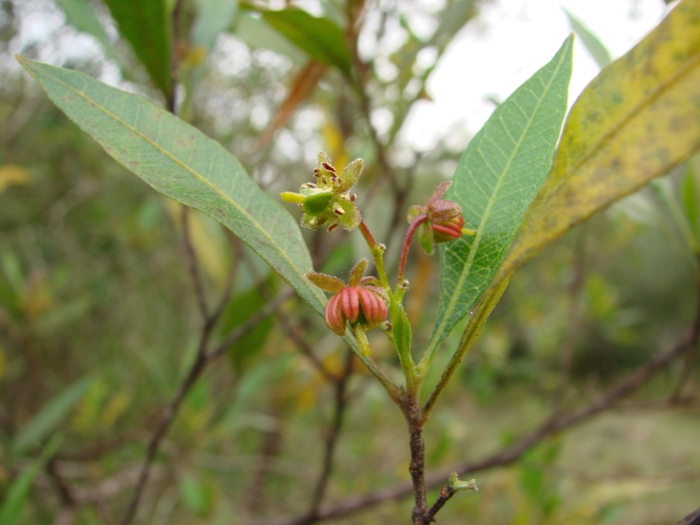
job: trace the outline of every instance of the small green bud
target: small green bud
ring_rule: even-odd
[[[467,481],[463,481],[459,480],[457,473],[452,473],[448,480],[448,487],[453,491],[468,490],[472,490],[476,492],[479,490],[474,479]]]

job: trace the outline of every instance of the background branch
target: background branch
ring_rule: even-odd
[[[333,468],[334,457],[346,411],[348,407],[349,398],[347,394],[347,386],[352,374],[354,354],[350,348],[346,349],[344,368],[340,377],[334,380],[334,402],[332,422],[325,439],[324,453],[321,470],[314,489],[310,508],[308,513],[309,523],[313,522],[326,493]]]
[[[700,316],[697,316],[693,325],[677,342],[659,353],[636,372],[617,386],[583,408],[566,413],[555,413],[538,428],[512,445],[481,460],[466,463],[436,472],[426,476],[426,488],[436,488],[445,483],[451,472],[455,471],[462,477],[486,470],[511,464],[520,459],[522,455],[548,437],[586,421],[598,414],[612,408],[616,403],[635,392],[655,374],[674,359],[683,354],[689,346],[697,346],[700,333]],[[315,522],[340,518],[366,510],[384,502],[402,499],[414,493],[413,483],[403,484],[377,490],[370,494],[348,498],[341,502],[319,508]],[[302,518],[280,518],[275,520],[251,522],[254,525],[298,525],[310,523]]]
[[[677,523],[677,525],[700,525],[700,507],[693,512]]]

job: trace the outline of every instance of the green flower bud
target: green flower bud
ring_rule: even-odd
[[[363,159],[358,159],[350,163],[339,176],[326,153],[320,152],[318,156],[318,163],[314,171],[317,183],[306,183],[301,186],[299,193],[281,192],[282,201],[297,203],[304,212],[301,221],[302,226],[313,229],[326,226],[329,232],[342,225],[346,230],[352,230],[358,227],[361,219],[360,213],[355,204],[356,196],[348,191],[361,176],[363,167]]]

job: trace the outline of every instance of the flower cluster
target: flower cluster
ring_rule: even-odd
[[[298,193],[288,192],[280,193],[283,201],[297,203],[303,211],[301,226],[314,229],[324,227],[330,232],[341,226],[348,230],[353,230],[359,226],[374,258],[382,282],[374,277],[362,277],[368,262],[364,258],[352,269],[347,283],[333,276],[312,272],[306,274],[308,280],[320,288],[333,294],[326,305],[324,316],[326,324],[334,333],[344,336],[348,323],[354,329],[363,353],[369,354],[369,347],[364,332],[379,326],[387,320],[389,303],[399,305],[398,311],[402,311],[400,304],[406,290],[404,275],[410,245],[414,234],[418,233],[420,244],[427,253],[433,254],[435,243],[443,243],[458,239],[463,235],[476,233],[465,228],[460,205],[442,197],[452,183],[448,182],[441,183],[423,206],[414,206],[409,209],[408,219],[411,224],[406,233],[399,260],[396,291],[389,286],[383,258],[384,246],[376,242],[365,224],[355,203],[357,196],[349,191],[362,175],[363,159],[354,160],[339,174],[326,153],[319,152],[317,166],[314,170],[315,183],[304,183]],[[411,352],[402,347],[401,352]]]
[[[464,229],[464,221],[461,208],[456,202],[441,198],[452,182],[447,181],[439,185],[424,206],[414,205],[409,209],[407,218],[408,222],[412,222],[421,215],[425,215],[426,219],[419,228],[418,232],[419,242],[426,253],[430,255],[434,252],[434,244],[452,241],[459,238],[464,234],[474,234],[471,230]]]
[[[353,230],[359,225],[361,218],[359,211],[355,205],[356,195],[348,191],[359,180],[363,169],[363,159],[357,159],[346,166],[342,173],[338,174],[330,159],[324,152],[319,152],[318,157],[318,164],[314,171],[316,183],[303,183],[298,193],[288,192],[281,192],[282,201],[298,203],[304,213],[301,220],[301,225],[308,228],[315,229],[326,226],[329,232],[335,230],[340,224],[347,230]]]
[[[351,271],[347,285],[338,278],[323,274],[310,272],[306,274],[308,279],[320,288],[335,294],[326,305],[324,317],[327,326],[335,333],[342,336],[345,332],[347,321],[352,326],[360,325],[366,330],[374,329],[386,320],[388,297],[378,281],[375,277],[362,277],[367,264],[367,259],[362,259]]]

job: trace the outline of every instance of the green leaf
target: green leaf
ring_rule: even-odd
[[[300,65],[307,61],[306,54],[295,45],[291,44],[288,40],[273,29],[259,17],[255,16],[248,12],[241,12],[235,21],[234,34],[249,46],[255,48],[267,49],[279,54],[288,56],[295,64]]]
[[[142,97],[110,87],[83,74],[19,57],[20,62],[34,78],[38,80],[54,103],[95,140],[113,157],[161,193],[201,211],[225,225],[245,242],[295,289],[321,315],[326,297],[303,276],[312,269],[311,259],[295,219],[277,202],[260,189],[251,179],[237,160],[220,145],[193,127]]]
[[[0,252],[0,307],[4,307],[11,315],[14,320],[19,321],[23,319],[25,314],[22,305],[21,297],[24,291],[25,285],[20,262],[14,253],[9,251]]]
[[[412,385],[415,380],[414,362],[411,354],[412,332],[410,323],[402,305],[392,298],[390,302],[389,308],[394,344],[402,367],[406,376],[407,386]]]
[[[492,286],[509,277],[514,270],[548,244],[591,216],[679,164],[700,148],[700,33],[700,0],[687,0],[678,4],[665,20],[626,55],[609,65],[587,87],[572,108],[549,176],[524,218],[520,233]]]
[[[700,253],[700,246],[696,237],[693,231],[692,226],[685,214],[681,204],[676,197],[673,185],[668,178],[664,178],[651,181],[650,188],[656,196],[685,242],[685,246],[693,253]]]
[[[236,0],[206,0],[200,10],[192,29],[192,42],[198,45],[209,51],[213,46],[217,37],[220,33],[228,28],[234,18],[238,8],[238,4]]]
[[[171,59],[172,52],[170,19],[167,15],[165,0],[141,0],[135,1],[113,0],[104,0],[118,26],[121,36],[127,40],[135,53],[148,72],[150,77],[154,84],[168,99],[172,96]]]
[[[215,494],[210,483],[191,473],[185,472],[178,478],[178,486],[181,497],[186,506],[192,513],[201,518],[206,517],[210,512],[215,499]]]
[[[34,480],[45,465],[55,454],[58,450],[63,440],[62,435],[54,435],[47,445],[43,449],[39,457],[35,460],[19,474],[8,488],[3,496],[3,500],[0,506],[0,525],[13,525],[19,522],[23,508],[27,499]]]
[[[260,292],[258,287],[254,287],[234,297],[224,311],[217,331],[223,336],[245,323],[266,305],[267,301]],[[248,333],[233,344],[230,349],[229,356],[236,372],[240,373],[251,364],[264,348],[265,343],[270,332],[274,326],[274,320],[272,316],[268,316],[259,323]],[[274,290],[274,279],[268,279],[261,285],[269,290]]]
[[[290,8],[282,10],[262,10],[261,13],[264,20],[272,27],[299,48],[307,53],[312,59],[324,64],[335,66],[346,75],[350,77],[352,66],[351,54],[342,30],[336,23],[327,18],[314,17],[307,12],[297,8]]]
[[[700,216],[700,208],[698,202],[698,192],[699,190],[695,175],[695,171],[692,162],[688,164],[681,188],[681,201],[684,213],[689,224],[696,238],[700,235],[700,226],[699,222]]]
[[[567,107],[567,93],[571,73],[573,38],[569,36],[551,61],[518,88],[505,102],[495,109],[491,117],[469,144],[458,165],[446,197],[457,202],[462,208],[466,226],[475,230],[476,235],[440,245],[441,262],[440,293],[438,320],[426,357],[430,361],[430,355],[459,321],[472,309],[488,286],[505,256],[528,205],[536,194],[548,171]]]
[[[568,18],[573,30],[581,39],[584,45],[601,69],[605,67],[612,62],[612,56],[607,48],[593,32],[581,22],[578,18],[565,8],[563,9]]]
[[[12,444],[12,452],[18,455],[39,444],[64,421],[86,392],[92,381],[92,377],[86,377],[72,384],[61,392],[41,408],[37,414],[24,426],[20,430],[15,437]]]
[[[76,30],[90,34],[98,40],[102,45],[105,51],[109,53],[113,47],[103,26],[97,17],[91,3],[86,0],[57,0],[57,2],[66,15],[68,21]]]

